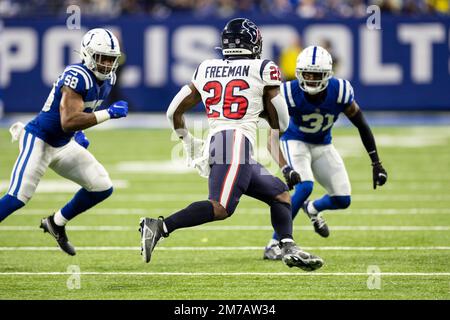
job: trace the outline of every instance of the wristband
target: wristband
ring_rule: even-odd
[[[106,110],[95,111],[94,113],[95,119],[96,117],[97,124],[104,122],[110,119],[110,115],[109,112],[105,109]]]

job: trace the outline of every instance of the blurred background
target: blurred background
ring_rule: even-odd
[[[15,113],[35,113],[40,110],[55,80],[67,64],[80,61],[77,52],[82,34],[92,27],[109,27],[120,39],[124,54],[118,76],[118,83],[110,100],[124,99],[129,101],[132,112],[163,112],[180,87],[189,81],[198,64],[205,59],[221,56],[214,48],[220,44],[220,32],[229,19],[242,16],[250,18],[261,28],[263,37],[263,58],[271,59],[280,65],[284,78],[288,80],[295,78],[295,58],[302,48],[312,44],[324,46],[333,55],[335,75],[350,80],[354,87],[356,98],[364,109],[370,111],[450,111],[450,9],[448,0],[198,0],[86,0],[82,1],[0,0],[0,115],[5,116]]]

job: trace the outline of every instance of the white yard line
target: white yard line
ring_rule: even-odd
[[[279,272],[275,273],[267,272],[197,272],[193,273],[187,272],[81,272],[77,273],[59,272],[6,272],[0,273],[0,276],[61,276],[84,275],[111,276],[263,276],[267,277],[276,276],[344,276],[391,276],[407,277],[416,276],[439,276],[446,277],[450,276],[450,272],[392,272],[374,273],[352,272],[345,273],[341,272],[294,272]]]
[[[155,193],[113,194],[109,201],[122,202],[126,202],[128,203],[136,201],[143,202],[169,202],[194,201],[204,199],[207,197],[207,192],[203,193],[186,193],[182,194],[172,193]],[[450,195],[428,194],[393,194],[389,195],[379,194],[356,194],[351,196],[354,202],[372,201],[370,202],[387,202],[391,201],[396,202],[450,202]],[[33,199],[34,202],[68,201],[70,197],[63,195],[53,195],[48,197],[44,196],[39,196]]]
[[[450,226],[332,226],[331,231],[450,231]],[[189,230],[192,231],[270,231],[274,229],[270,226],[203,226],[186,229],[179,229],[185,231]],[[137,232],[139,226],[68,226],[66,230],[73,231],[133,231]],[[0,231],[42,231],[40,228],[32,226],[0,226]],[[313,228],[309,226],[295,226],[293,230],[310,230]]]
[[[302,249],[307,250],[336,251],[411,251],[450,250],[450,246],[433,246],[415,247],[411,246],[401,247],[365,247],[353,246],[355,247],[347,246],[327,246],[323,247],[320,246],[316,247],[302,247]],[[232,247],[216,246],[205,246],[201,247],[197,246],[184,247],[186,246],[178,247],[169,247],[159,246],[154,249],[158,251],[256,251],[263,250],[265,247],[253,246]],[[140,247],[124,246],[96,247],[98,246],[77,246],[76,249],[80,251],[140,251]],[[24,247],[0,247],[0,251],[59,251],[59,247],[22,246]]]
[[[328,211],[328,215],[427,215],[436,214],[443,215],[450,214],[450,208],[386,208],[382,209],[366,208]],[[179,210],[179,208],[155,208],[153,207],[148,209],[136,208],[109,208],[92,209],[85,214],[90,215],[149,215],[153,216],[171,213]],[[34,209],[20,209],[17,216],[27,215],[35,215],[42,216],[54,211],[54,208]],[[269,208],[242,208],[244,209],[237,208],[237,214],[260,215],[266,215],[270,214]]]

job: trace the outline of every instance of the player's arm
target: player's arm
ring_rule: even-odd
[[[201,95],[192,83],[191,84],[183,86],[174,98],[170,104],[166,114],[170,124],[175,131],[177,135],[182,141],[187,155],[188,165],[191,165],[192,161],[200,156],[204,141],[193,136],[188,130],[185,123],[184,113],[196,106],[201,100]]]
[[[186,139],[190,134],[186,127],[184,117],[184,113],[188,111],[197,105],[201,100],[201,95],[192,83],[191,84],[183,86],[177,94],[173,99],[170,104],[166,114],[170,124],[177,134],[180,139]]]
[[[83,113],[84,106],[84,102],[82,96],[71,89],[65,86],[61,88],[62,96],[60,105],[61,123],[62,128],[64,132],[73,132],[91,127],[97,124],[94,114]]]
[[[265,87],[263,99],[265,108],[266,118],[271,128],[269,131],[268,143],[267,148],[272,157],[280,167],[290,190],[294,186],[301,181],[300,175],[289,166],[281,151],[280,144],[280,138],[282,133],[288,128],[289,122],[289,117],[288,108],[284,98],[281,96],[279,86]]]
[[[373,186],[375,190],[377,185],[381,186],[386,183],[387,178],[387,174],[385,170],[382,166],[378,155],[374,136],[363,114],[355,100],[351,104],[344,109],[344,113],[353,124],[357,127],[362,141],[364,146],[367,151],[372,162],[373,170]]]
[[[112,118],[116,118],[125,117],[128,112],[128,107],[126,101],[119,101],[110,106],[108,109],[98,111],[91,113],[87,113],[83,112],[84,108],[84,102],[81,95],[67,86],[63,86],[61,90],[62,96],[60,105],[61,125],[64,132],[73,132],[86,129]]]

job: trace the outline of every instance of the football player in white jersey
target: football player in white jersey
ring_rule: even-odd
[[[161,237],[167,237],[177,229],[196,226],[212,221],[225,219],[232,215],[238,204],[240,197],[244,194],[267,203],[270,207],[272,225],[279,235],[283,262],[290,267],[296,266],[310,272],[321,267],[323,263],[322,259],[303,251],[296,246],[292,236],[292,219],[290,199],[287,186],[279,179],[272,175],[252,158],[252,150],[255,142],[257,125],[261,112],[266,111],[271,125],[275,131],[283,131],[287,129],[289,117],[286,104],[280,93],[280,74],[277,66],[272,61],[260,59],[262,40],[260,32],[256,25],[248,19],[239,18],[228,21],[222,33],[222,53],[225,58],[206,60],[198,66],[189,85],[185,85],[173,99],[167,111],[168,118],[177,135],[181,139],[190,158],[208,178],[209,192],[208,200],[194,202],[187,207],[165,218],[142,218],[140,223],[142,254],[145,262],[149,262],[154,248]],[[200,151],[203,141],[192,136],[186,128],[183,114],[201,101],[204,103],[210,127],[210,131],[204,148],[206,161],[197,161],[203,158]],[[299,175],[291,170],[290,179],[299,179]],[[279,139],[273,149],[279,151]]]
[[[95,111],[107,97],[116,79],[115,73],[121,53],[118,40],[109,30],[97,28],[89,31],[82,37],[80,55],[83,62],[69,65],[55,82],[41,112],[24,127],[21,123],[14,124],[10,130],[14,139],[19,140],[20,152],[12,172],[10,186],[6,195],[0,199],[0,221],[25,205],[32,197],[43,175],[49,167],[61,176],[77,183],[82,187],[66,205],[49,217],[42,219],[40,227],[54,237],[62,250],[70,255],[75,255],[75,250],[68,240],[65,230],[66,223],[71,219],[109,197],[113,191],[113,185],[105,169],[86,148],[89,143],[82,130],[96,125],[110,119],[125,117],[128,111],[127,101],[119,101],[103,110]]]
[[[299,172],[303,181],[295,186],[295,191],[292,197],[292,213],[294,218],[301,207],[310,219],[316,232],[323,237],[329,237],[329,229],[320,212],[327,210],[346,209],[351,203],[351,190],[350,183],[343,160],[331,142],[331,130],[340,113],[344,113],[353,124],[358,128],[360,136],[372,162],[373,178],[373,188],[383,185],[387,179],[387,174],[381,163],[378,155],[374,137],[354,97],[353,89],[349,81],[332,77],[332,57],[324,48],[317,46],[310,46],[302,51],[298,56],[296,70],[297,79],[282,84],[282,92],[289,108],[290,120],[289,127],[282,137],[282,151],[288,163],[287,169]],[[278,245],[279,238],[276,231],[265,249],[264,259],[281,260],[281,252]],[[314,177],[329,193],[319,199],[312,201],[307,200],[313,189]]]

